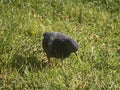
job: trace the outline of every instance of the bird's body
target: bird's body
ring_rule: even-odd
[[[43,34],[44,38],[43,39],[43,43],[42,41],[43,48],[45,52],[47,55],[47,57],[50,63],[50,57],[54,57],[62,60],[62,61],[69,56],[72,52],[76,53],[78,50],[78,46],[77,42],[72,39],[65,34],[64,34],[60,32],[47,32]]]

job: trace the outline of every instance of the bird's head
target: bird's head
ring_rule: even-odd
[[[75,55],[78,55],[78,48],[79,46],[77,42],[70,38],[69,37],[66,43],[69,50],[71,52],[75,53]]]

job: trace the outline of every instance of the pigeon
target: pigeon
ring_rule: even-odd
[[[59,59],[61,59],[62,64],[64,63],[64,59],[68,57],[68,55],[69,57],[71,53],[75,53],[76,56],[78,53],[78,47],[79,47],[77,42],[65,34],[60,32],[46,32],[42,35],[44,36],[42,43],[43,49],[47,56],[48,62],[50,63],[54,63],[49,59],[52,57]]]

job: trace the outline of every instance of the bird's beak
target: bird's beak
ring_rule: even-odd
[[[75,53],[76,57],[78,55],[78,51],[76,51]]]

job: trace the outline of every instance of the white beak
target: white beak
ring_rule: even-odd
[[[78,51],[76,51],[75,53],[76,57],[78,55]]]

